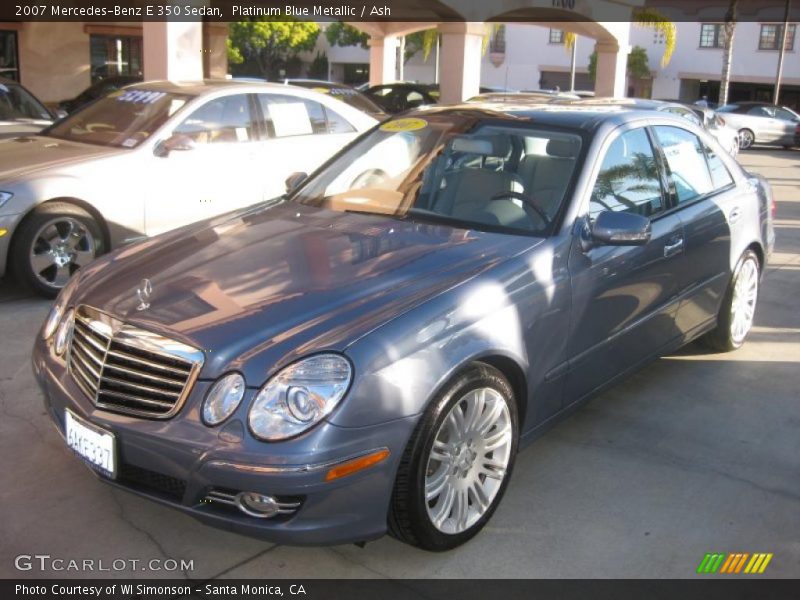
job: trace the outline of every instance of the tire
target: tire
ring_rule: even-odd
[[[760,263],[758,257],[752,250],[748,249],[741,257],[729,284],[718,315],[716,328],[704,336],[703,340],[710,348],[724,352],[736,350],[742,346],[752,325],[757,302],[760,276]]]
[[[746,128],[739,130],[739,145],[740,149],[747,149],[753,146],[755,142],[755,136],[752,130]]]
[[[503,496],[512,472],[518,445],[518,420],[516,403],[510,383],[497,369],[482,363],[475,363],[462,372],[433,400],[412,434],[400,463],[391,499],[388,522],[390,534],[402,541],[429,551],[446,551],[465,543],[479,532],[492,516]],[[487,440],[495,447],[491,450],[485,450]],[[426,500],[426,488],[431,492],[430,500]],[[460,438],[455,433],[457,429],[463,432]]]
[[[96,220],[85,210],[73,204],[55,201],[39,205],[25,218],[16,231],[11,246],[11,267],[17,279],[42,296],[54,298],[64,286],[73,273],[104,252],[102,231]]]

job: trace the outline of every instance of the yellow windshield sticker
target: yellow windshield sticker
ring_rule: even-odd
[[[385,123],[380,126],[380,130],[388,132],[403,132],[420,130],[426,127],[428,123],[425,120],[417,118],[405,118],[391,121]]]
[[[320,87],[311,88],[313,89],[311,90],[320,93],[326,94],[330,91],[326,88]]]

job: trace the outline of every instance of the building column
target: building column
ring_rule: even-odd
[[[174,81],[199,80],[203,78],[203,29],[201,21],[187,22],[172,21],[160,22],[143,21],[143,44],[144,76],[145,80],[170,80]]]
[[[595,50],[597,54],[595,86],[595,93],[597,97],[616,97],[621,98],[626,96],[626,79],[627,60],[630,48],[627,44],[623,45],[612,41],[598,41],[595,45]]]
[[[381,37],[371,36],[368,41],[369,47],[370,68],[369,75],[369,82],[371,86],[384,84],[392,82],[396,80],[398,38],[395,36],[389,36]]]
[[[440,95],[442,103],[459,103],[478,94],[480,85],[482,50],[483,39],[486,29],[483,23],[469,22],[465,23],[446,23],[439,26],[439,31],[442,35],[442,40],[439,59],[443,68],[440,69]]]

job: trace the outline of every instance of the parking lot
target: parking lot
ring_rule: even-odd
[[[796,578],[800,564],[800,391],[800,309],[800,152],[757,149],[741,154],[742,163],[769,178],[778,201],[777,247],[765,274],[755,325],[745,348],[730,354],[713,354],[696,344],[662,359],[589,404],[521,453],[507,494],[489,526],[470,543],[448,554],[427,554],[386,537],[364,547],[298,548],[279,546],[208,528],[181,514],[102,484],[69,452],[46,416],[28,362],[32,342],[50,303],[31,296],[10,281],[0,281],[0,330],[3,342],[0,364],[0,468],[4,474],[0,497],[5,512],[0,525],[0,575],[7,577],[111,576],[188,577],[195,579],[238,577],[378,577],[382,578],[547,577],[690,577],[706,552],[767,552],[775,554],[764,576]],[[15,556],[44,554],[68,560],[173,559],[193,560],[193,569],[177,572],[133,570],[93,573],[14,569]]]

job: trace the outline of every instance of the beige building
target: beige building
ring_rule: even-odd
[[[75,96],[100,78],[112,75],[142,75],[149,69],[148,78],[164,78],[167,71],[170,55],[188,68],[187,72],[208,77],[224,77],[227,73],[227,54],[226,49],[227,23],[144,23],[24,22],[18,23],[0,22],[0,75],[18,80],[44,102],[52,103]],[[149,42],[145,49],[144,39],[146,35]]]

